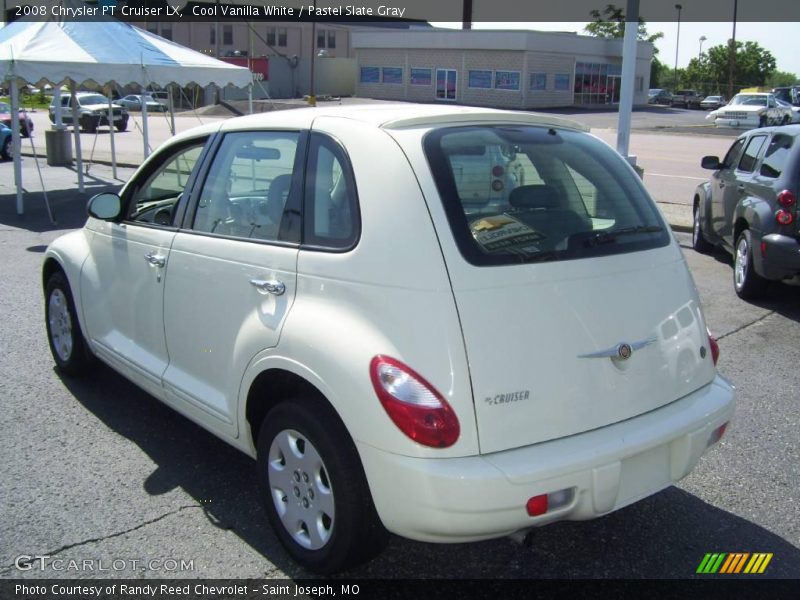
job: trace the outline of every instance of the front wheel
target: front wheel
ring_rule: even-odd
[[[128,125],[128,121],[129,120],[125,119],[116,124],[116,128],[118,132],[123,132],[127,130]]]
[[[767,280],[760,276],[754,269],[753,256],[752,236],[750,230],[744,230],[739,236],[736,243],[734,261],[734,285],[737,295],[741,298],[747,300],[755,299],[762,296],[767,286]]]
[[[705,238],[703,234],[700,211],[699,205],[694,210],[693,218],[692,245],[694,250],[700,253],[707,253],[711,251],[713,247]]]
[[[784,126],[790,124],[791,118],[787,115],[785,115],[782,120],[780,124]]]
[[[86,371],[91,364],[91,356],[81,331],[68,281],[62,272],[58,271],[50,276],[45,287],[45,317],[48,339],[52,355],[59,369],[67,375],[78,375]]]
[[[350,437],[337,415],[320,399],[300,399],[281,403],[269,412],[265,418],[258,437],[258,481],[270,522],[283,546],[300,565],[316,573],[329,574],[354,566],[371,558],[385,545],[387,534],[377,515],[358,454]]]
[[[767,117],[762,115],[759,119],[759,122],[758,127],[761,128],[765,127],[769,124],[768,123]]]

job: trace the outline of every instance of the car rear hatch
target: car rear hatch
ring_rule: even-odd
[[[714,371],[700,305],[690,275],[669,231],[635,175],[605,144],[587,135],[575,131],[521,127],[453,127],[434,131],[425,139],[425,149],[444,208],[455,245],[443,244],[469,362],[481,452],[494,452],[577,434],[646,413],[684,396],[714,379]],[[459,182],[483,148],[494,163],[485,168],[485,203],[477,194],[477,173],[470,173],[468,194]],[[505,192],[505,203],[498,202],[497,191]]]

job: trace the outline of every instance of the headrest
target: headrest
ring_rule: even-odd
[[[512,190],[509,196],[509,203],[515,208],[538,209],[546,209],[557,208],[560,206],[557,193],[554,187],[544,184],[537,184],[520,186]]]

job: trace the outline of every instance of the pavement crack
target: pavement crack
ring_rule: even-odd
[[[772,316],[777,313],[774,311],[770,311],[757,319],[749,323],[744,324],[737,328],[720,336],[717,340],[719,342],[730,336],[740,332],[767,319],[768,317]]]
[[[198,508],[203,509],[201,505],[185,505],[154,518],[139,524],[131,528],[121,531],[64,545],[52,551],[36,555],[51,557],[56,556],[65,551],[73,548],[88,544],[100,542],[122,536],[158,522],[164,519],[177,514],[185,510]],[[0,567],[0,577],[13,571],[16,563],[11,563],[13,564]]]

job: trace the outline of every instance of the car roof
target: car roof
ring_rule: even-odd
[[[539,113],[459,106],[404,103],[382,103],[293,109],[268,112],[232,118],[221,122],[199,126],[175,136],[175,141],[217,132],[239,131],[275,127],[283,129],[310,129],[317,118],[340,118],[353,120],[382,129],[393,129],[473,124],[509,124],[557,127],[589,132],[589,128],[581,123],[560,117]]]

